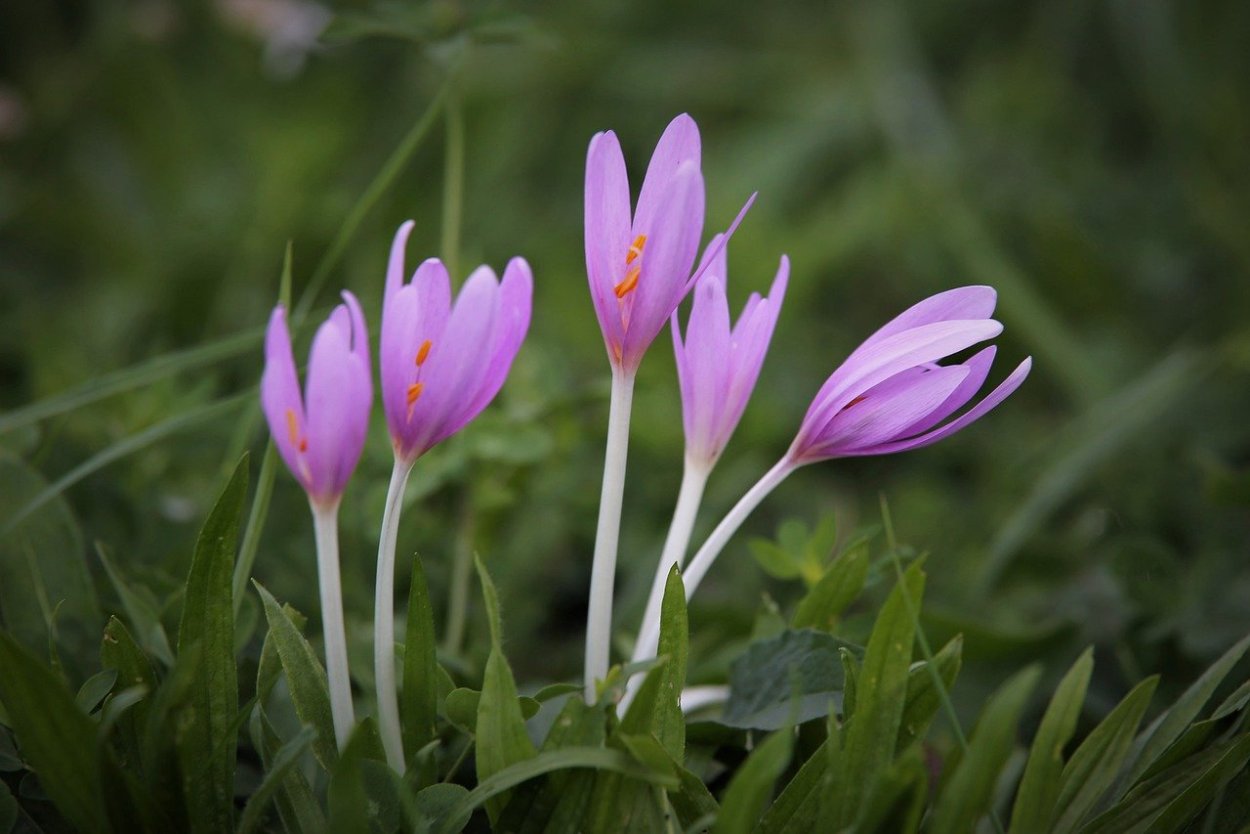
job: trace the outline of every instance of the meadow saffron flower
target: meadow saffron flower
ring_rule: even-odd
[[[261,383],[262,406],[280,455],[313,502],[324,507],[337,503],[359,459],[364,444],[372,398],[368,337],[363,314],[355,295],[343,291],[344,305],[339,305],[317,332],[312,343],[304,393],[300,388],[284,306],[277,306],[270,317],[265,340],[265,367]]]
[[[354,722],[343,615],[336,518],[341,496],[362,452],[373,398],[368,337],[363,313],[354,294],[343,291],[344,305],[339,305],[315,335],[310,352],[305,389],[301,394],[284,307],[279,305],[270,317],[265,344],[266,363],[261,383],[261,402],[275,443],[284,461],[308,494],[314,522],[327,675],[336,740],[341,750],[346,745]]]
[[[666,580],[672,567],[682,565],[708,476],[740,420],[758,378],[772,336],[786,288],[790,265],[783,255],[767,297],[752,292],[736,324],[731,323],[726,287],[727,275],[727,248],[718,234],[705,252],[702,275],[692,293],[693,301],[684,340],[675,311],[671,325],[681,396],[686,446],[682,480],[672,520],[656,570],[642,622],[658,621]],[[631,700],[643,678],[636,675],[627,683],[626,700]],[[636,653],[634,661],[646,659]]]
[[[681,395],[687,458],[710,469],[718,458],[740,420],[758,378],[779,313],[789,274],[789,260],[783,256],[767,297],[752,292],[736,324],[732,326],[726,292],[727,270],[727,248],[719,245],[721,238],[718,234],[709,247],[710,263],[692,294],[693,302],[684,341],[675,312],[672,318],[672,331]]]
[[[963,362],[944,366],[939,361],[998,335],[1003,326],[991,319],[997,296],[991,287],[971,286],[943,292],[914,305],[874,333],[837,368],[817,393],[788,452],[737,502],[690,561],[683,575],[687,597],[691,596],[720,552],[754,508],[797,467],[831,458],[885,454],[923,447],[946,437],[982,417],[1018,388],[1031,370],[1031,358],[1026,358],[990,393],[963,414],[943,423],[974,398],[985,381],[996,350],[988,346]],[[658,617],[643,623],[634,657],[653,657],[658,639]]]
[[[669,123],[654,151],[633,212],[624,158],[616,135],[610,131],[595,134],[588,148],[585,185],[585,250],[590,292],[611,362],[629,372],[636,370],[643,355],[690,288],[691,271],[699,246],[704,220],[704,187],[700,164],[701,145],[697,125],[684,113]]]
[[[380,533],[376,583],[374,653],[379,729],[389,764],[401,774],[405,769],[395,679],[393,588],[395,555],[403,493],[415,460],[435,445],[459,431],[492,401],[502,386],[527,331],[531,319],[532,277],[527,261],[518,257],[508,263],[501,282],[489,267],[481,266],[468,277],[453,304],[448,269],[436,258],[422,262],[408,284],[404,281],[406,244],[414,223],[407,221],[398,230],[392,244],[384,294],[380,354],[382,399],[395,457]]]

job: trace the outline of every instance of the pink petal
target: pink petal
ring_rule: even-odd
[[[312,484],[303,472],[297,439],[292,441],[288,412],[294,415],[297,435],[306,431],[307,423],[284,308],[280,305],[273,310],[267,327],[265,343],[265,365],[260,386],[261,401],[274,443],[287,466],[307,491]]]
[[[635,228],[652,228],[654,219],[662,208],[669,182],[677,173],[683,165],[692,164],[697,170],[701,164],[701,142],[697,126],[689,114],[681,114],[672,120],[663,133],[653,153],[640,191],[634,223]]]
[[[632,228],[629,188],[624,159],[616,135],[610,131],[594,135],[588,150],[585,185],[585,252],[591,297],[611,356],[613,346],[620,347],[623,339],[618,302],[613,291],[625,274],[625,258],[632,240],[629,236]]]

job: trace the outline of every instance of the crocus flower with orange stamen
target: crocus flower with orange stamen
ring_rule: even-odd
[[[358,462],[363,448],[373,396],[367,329],[359,303],[353,294],[343,291],[344,304],[338,306],[318,330],[312,343],[304,393],[300,388],[284,306],[278,305],[271,315],[266,336],[265,351],[266,361],[261,383],[262,406],[281,457],[314,503],[324,506],[336,504]]]

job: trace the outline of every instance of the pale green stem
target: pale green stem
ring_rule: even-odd
[[[395,671],[394,592],[395,560],[398,530],[405,488],[413,463],[396,458],[387,495],[380,533],[375,590],[374,639],[374,662],[379,731],[388,762],[392,768],[402,775],[406,771],[399,716]]]
[[[589,597],[585,655],[585,697],[588,704],[596,700],[596,682],[606,677],[609,665],[613,594],[626,463],[634,374],[613,366],[613,373],[605,460]]]
[[[337,528],[338,500],[329,506],[310,501],[314,523],[328,684],[335,735],[339,750],[344,749],[350,737],[354,724],[342,599]]]
[[[663,597],[669,573],[674,565],[681,568],[688,548],[693,528],[711,467],[707,462],[693,460],[687,456],[684,467],[682,480],[672,520],[655,574],[644,614],[639,629],[640,638],[653,623],[659,625]],[[635,695],[645,676],[635,675],[629,679],[620,707],[622,714]],[[636,663],[653,657],[654,649],[647,650],[641,638],[635,645],[632,661]]]

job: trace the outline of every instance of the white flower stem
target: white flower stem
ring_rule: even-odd
[[[704,576],[724,547],[753,510],[797,467],[787,456],[781,460],[756,482],[720,522],[690,561],[682,575],[688,601]]]
[[[585,699],[592,704],[596,696],[596,682],[606,676],[609,664],[613,593],[632,401],[634,374],[614,367],[613,372],[605,461],[589,596],[585,657]]]
[[[406,483],[413,464],[396,458],[386,499],[380,534],[375,592],[374,641],[374,662],[379,731],[388,762],[393,769],[402,775],[405,770],[395,677],[394,586],[395,559],[399,522]]]
[[[634,663],[654,657],[655,646],[648,647],[643,637],[654,630],[658,644],[658,629],[664,592],[670,570],[675,564],[679,567],[683,564],[711,466],[701,461],[694,461],[687,456],[673,517],[655,574],[632,658]],[[628,682],[620,708],[622,713],[632,700],[644,679],[644,675],[634,675]]]
[[[342,600],[337,529],[338,501],[330,506],[319,506],[315,501],[311,504],[314,523],[328,684],[336,741],[340,750],[345,749],[354,725],[354,717],[349,674]]]

